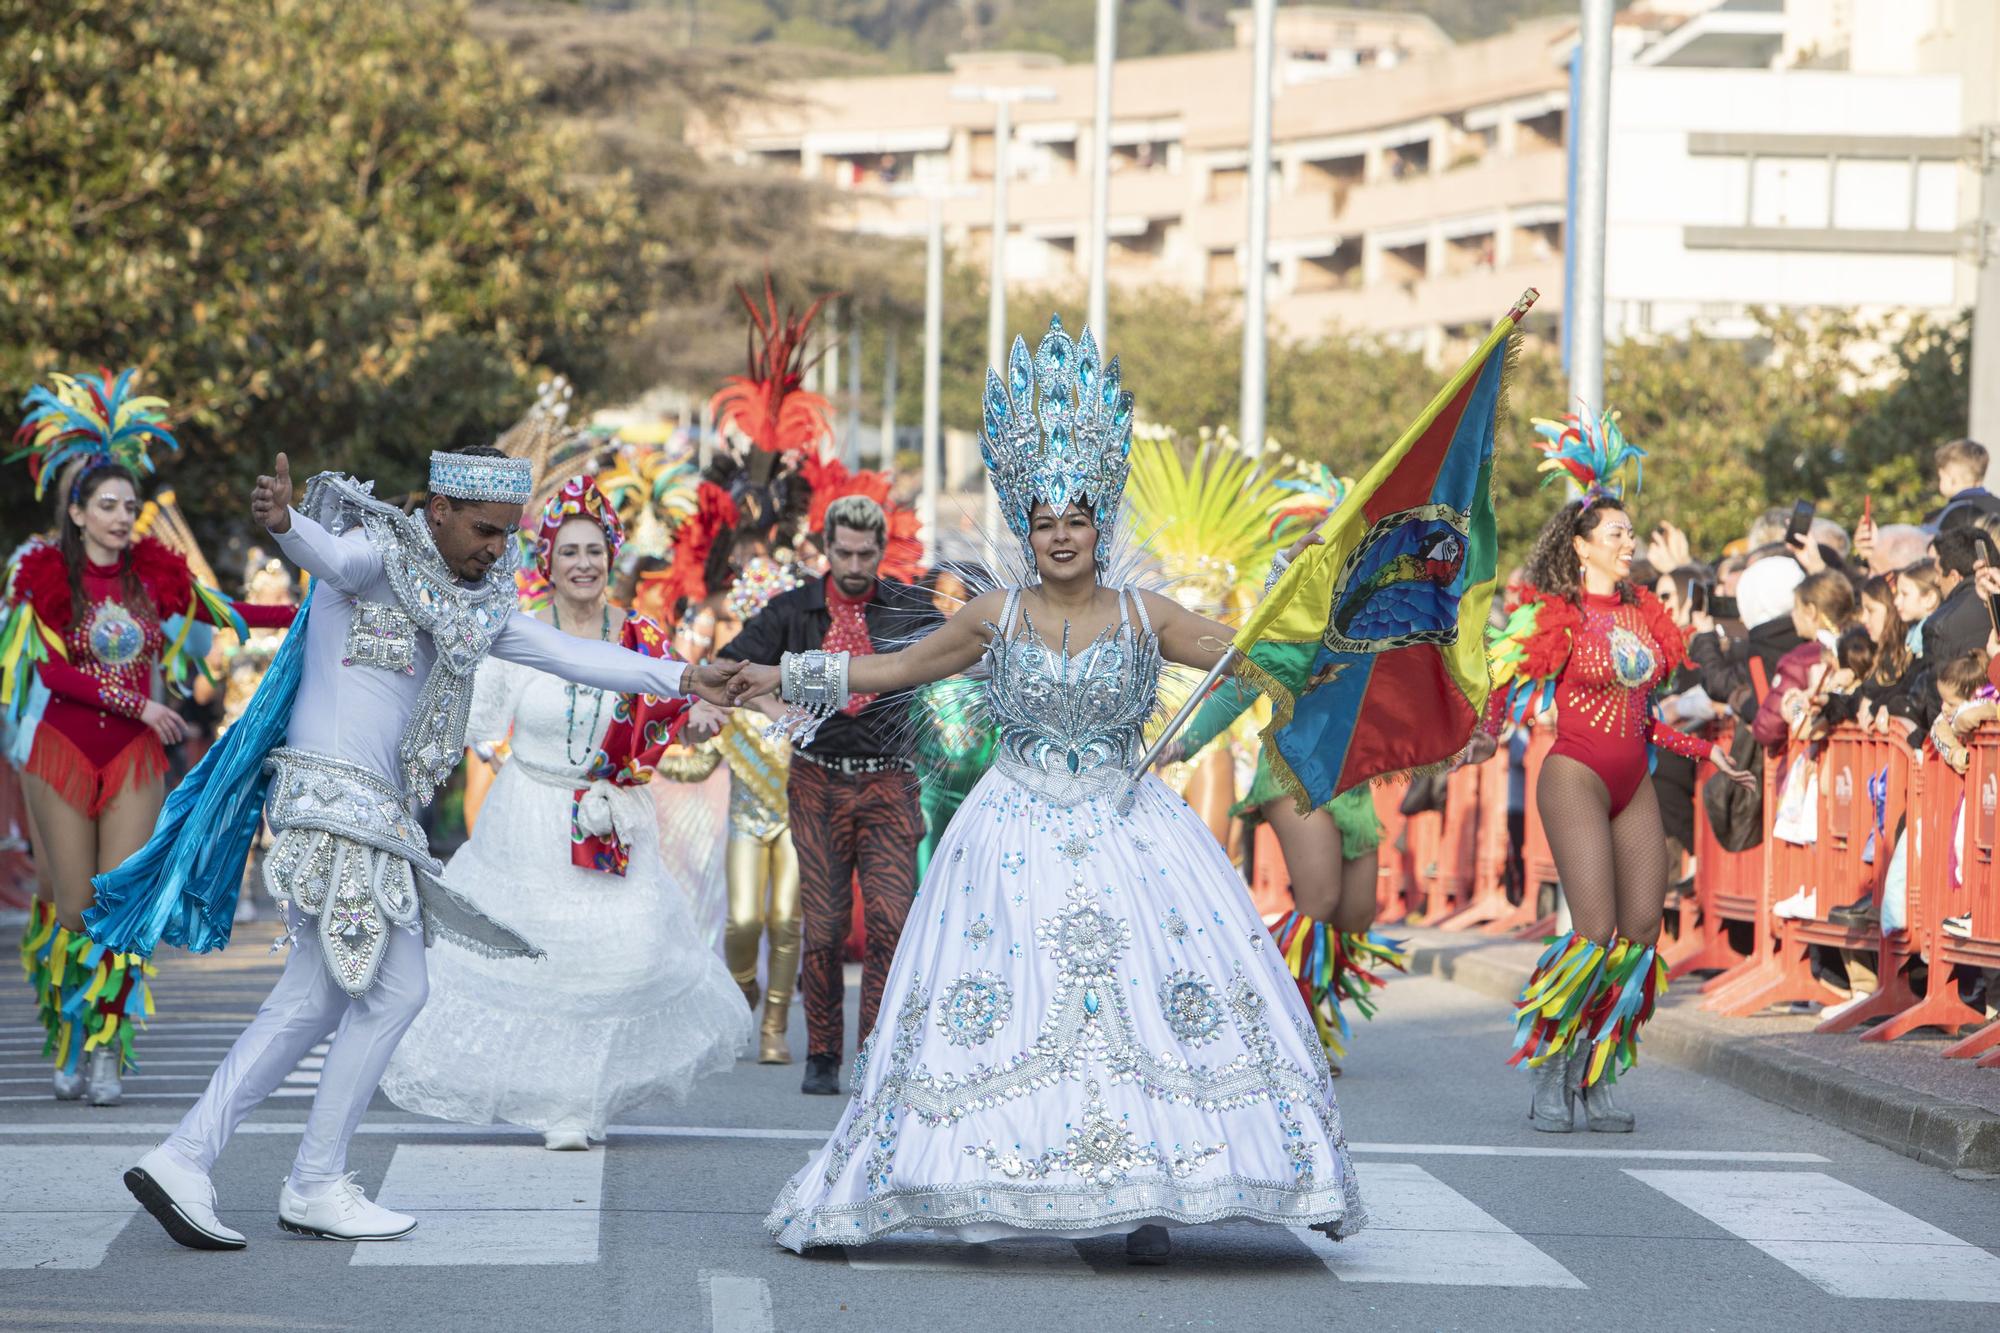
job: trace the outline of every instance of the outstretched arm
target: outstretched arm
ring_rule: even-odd
[[[988,641],[987,625],[1001,613],[1005,594],[997,589],[970,600],[942,625],[908,647],[890,653],[870,654],[850,658],[846,683],[850,694],[883,694],[915,688],[962,673],[977,663]],[[740,704],[778,692],[781,682],[781,666],[746,665],[738,672],[731,686],[733,701]]]
[[[663,695],[693,694],[716,703],[726,702],[723,686],[735,669],[735,664],[692,667],[676,660],[653,657],[612,643],[578,639],[523,613],[513,614],[491,647],[495,656],[540,670],[579,684],[621,693]]]
[[[292,486],[287,455],[278,453],[273,476],[259,476],[252,495],[252,517],[275,537],[285,556],[316,578],[350,595],[359,595],[382,570],[382,559],[372,544],[356,533],[345,539],[336,538],[320,524],[291,508]]]

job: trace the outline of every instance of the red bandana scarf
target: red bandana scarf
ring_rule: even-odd
[[[825,589],[831,624],[823,640],[823,647],[827,652],[844,651],[856,657],[874,653],[864,616],[865,607],[874,600],[875,587],[872,581],[868,591],[859,598],[850,598],[843,594],[834,578],[830,575],[825,578]],[[841,710],[845,715],[854,716],[877,697],[872,694],[853,694]]]

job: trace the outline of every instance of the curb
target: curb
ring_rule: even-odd
[[[1647,1050],[1672,1063],[1718,1079],[1769,1102],[1811,1116],[1927,1164],[1955,1171],[2000,1172],[2000,1114],[1907,1089],[1797,1052],[1718,1034],[1678,1008],[1661,1008],[1647,1031]],[[1431,974],[1490,997],[1512,1001],[1525,983],[1533,965],[1493,956],[1492,949],[1515,941],[1467,941],[1461,945],[1413,941],[1410,956],[1411,975]]]

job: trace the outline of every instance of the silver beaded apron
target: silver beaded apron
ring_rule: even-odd
[[[486,956],[541,956],[540,950],[445,887],[415,811],[447,780],[462,756],[475,670],[516,608],[511,553],[473,587],[454,579],[419,520],[374,499],[367,486],[330,472],[308,482],[304,510],[337,536],[358,524],[383,558],[398,605],[357,601],[343,661],[347,670],[413,670],[416,634],[430,633],[438,653],[399,743],[400,782],[352,763],[295,748],[274,749],[265,761],[273,776],[264,814],[276,838],[264,864],[265,883],[272,896],[313,918],[333,978],[350,996],[364,995],[375,980],[391,928],[423,929],[427,943],[437,933]]]

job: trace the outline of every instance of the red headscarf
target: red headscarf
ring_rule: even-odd
[[[555,539],[562,525],[574,517],[590,518],[602,528],[607,543],[609,560],[615,562],[624,537],[622,524],[612,504],[597,487],[595,475],[583,474],[571,479],[549,501],[543,509],[537,532],[536,565],[543,581],[551,577]]]

